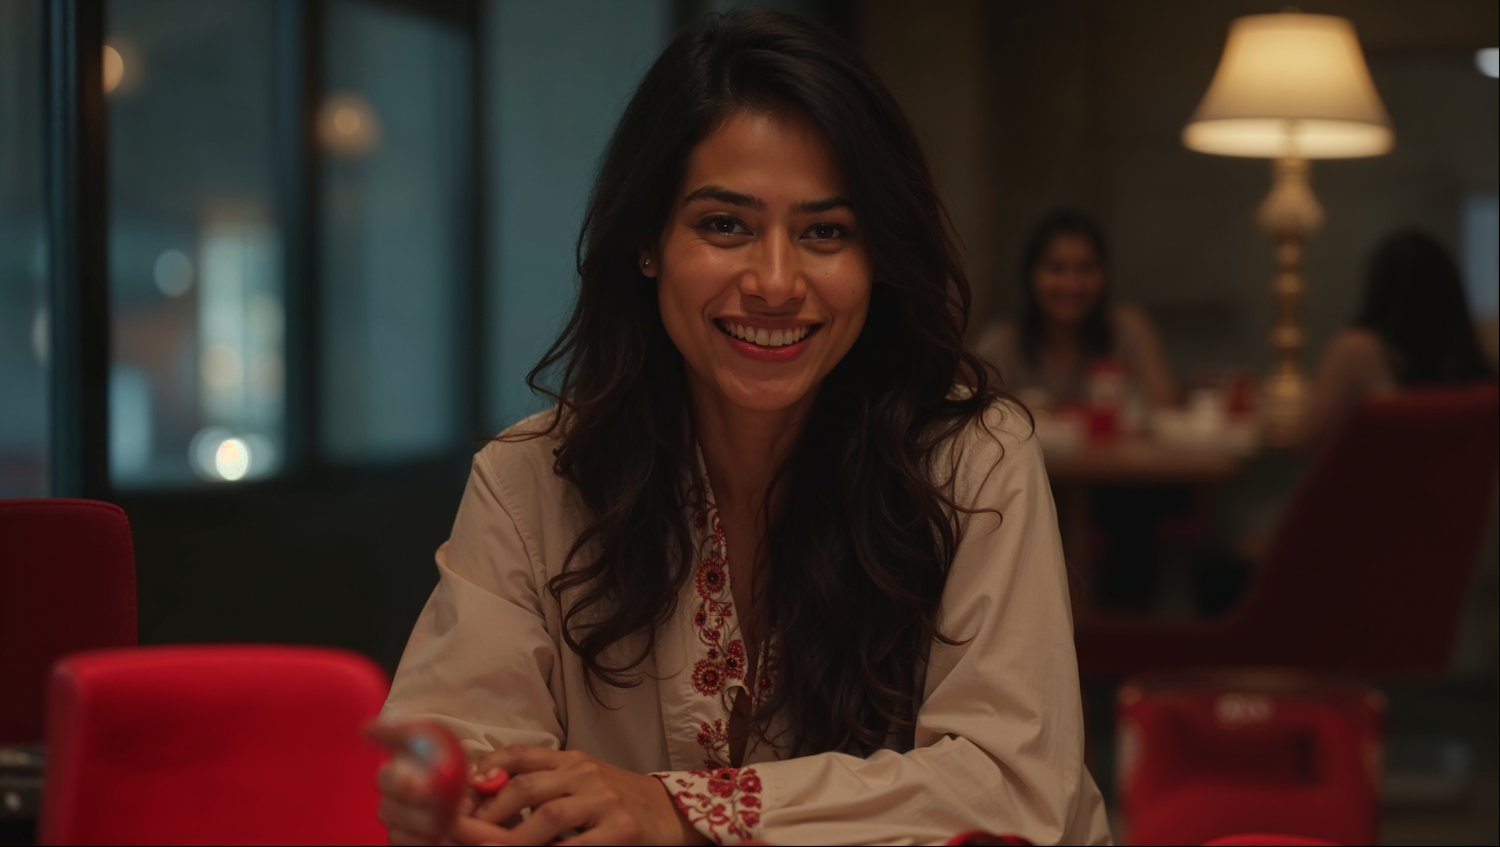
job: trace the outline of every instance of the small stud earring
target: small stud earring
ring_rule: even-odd
[[[647,259],[643,261],[643,267],[649,267],[651,262],[650,263],[650,259]]]

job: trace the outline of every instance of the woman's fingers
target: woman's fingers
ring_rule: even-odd
[[[592,798],[568,796],[549,801],[535,808],[526,820],[510,831],[517,844],[549,844],[561,834],[571,830],[584,830],[597,821],[600,805]],[[608,843],[624,843],[616,840]]]
[[[533,843],[541,844],[547,842],[528,842],[519,840],[509,831],[488,822],[471,817],[459,817],[451,830],[451,837],[457,845],[515,845]]]
[[[408,802],[417,803],[427,801],[430,787],[430,779],[424,771],[403,759],[395,759],[383,766],[377,773],[377,785],[384,795]]]
[[[401,802],[386,795],[380,801],[377,811],[377,816],[389,829],[405,831],[416,835],[430,838],[440,836],[432,816],[420,807]]]
[[[600,821],[594,826],[573,837],[554,842],[561,847],[572,847],[572,845],[631,845],[644,843],[641,833],[634,820],[626,816],[611,816]]]
[[[523,745],[511,745],[485,755],[476,762],[472,770],[477,775],[483,775],[496,768],[502,768],[512,775],[543,770],[552,770],[582,759],[585,755],[576,751],[559,751],[548,748]]]
[[[566,772],[557,770],[546,770],[520,774],[512,778],[500,792],[480,804],[472,816],[490,823],[505,821],[519,814],[521,810],[529,807],[534,809],[551,800],[571,793],[571,780]]]

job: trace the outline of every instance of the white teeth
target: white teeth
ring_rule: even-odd
[[[726,321],[722,324],[732,337],[760,346],[774,348],[798,343],[807,337],[811,328],[806,326],[784,329],[767,330],[763,328],[755,328]]]

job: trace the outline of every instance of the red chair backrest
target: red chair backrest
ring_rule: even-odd
[[[1261,577],[1239,613],[1267,655],[1296,667],[1334,669],[1351,673],[1439,672],[1449,659],[1462,605],[1472,578],[1496,480],[1500,422],[1495,384],[1471,389],[1411,392],[1367,403],[1356,412],[1316,462],[1290,500],[1264,561]]]
[[[1261,685],[1251,673],[1236,687],[1233,672],[1221,679],[1161,676],[1128,683],[1119,692],[1119,740],[1121,751],[1116,789],[1120,813],[1132,843],[1196,843],[1242,831],[1247,822],[1266,832],[1296,833],[1346,843],[1373,843],[1379,808],[1379,763],[1385,711],[1384,698],[1369,688],[1289,674],[1268,676]]]
[[[113,505],[86,499],[0,500],[0,681],[5,693],[0,698],[0,745],[40,743],[44,734],[43,707],[47,674],[56,659],[76,651],[134,645],[137,639],[135,572],[130,527],[124,511]]]
[[[1335,842],[1294,835],[1263,833],[1253,833],[1251,834],[1239,834],[1215,839],[1204,843],[1203,847],[1339,847]]]
[[[48,761],[40,829],[42,844],[385,844],[387,834],[376,818],[379,795],[374,780],[381,757],[362,731],[376,717],[389,688],[384,672],[362,657],[341,651],[297,647],[192,646],[103,651],[66,657],[53,671],[48,699]]]

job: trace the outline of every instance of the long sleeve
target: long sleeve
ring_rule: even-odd
[[[436,553],[440,580],[420,616],[406,647],[383,713],[386,718],[433,718],[453,730],[473,754],[512,743],[561,748],[567,735],[562,708],[562,674],[553,638],[549,635],[539,568],[532,555],[537,543],[513,515],[506,489],[513,479],[501,480],[490,465],[491,450],[478,454],[449,539]]]
[[[1020,835],[1038,844],[1108,842],[1110,837],[1100,794],[1084,766],[1082,713],[1065,571],[1052,500],[1040,450],[1029,432],[1025,439],[998,432],[1000,443],[983,435],[969,442],[959,480],[959,502],[1001,513],[970,515],[944,593],[941,620],[958,645],[936,645],[931,653],[913,751],[879,751],[867,759],[833,753],[718,770],[674,772],[659,775],[700,832],[723,843],[750,838],[773,843],[939,843],[970,829]],[[1014,411],[1006,411],[1010,429],[1026,427]]]

